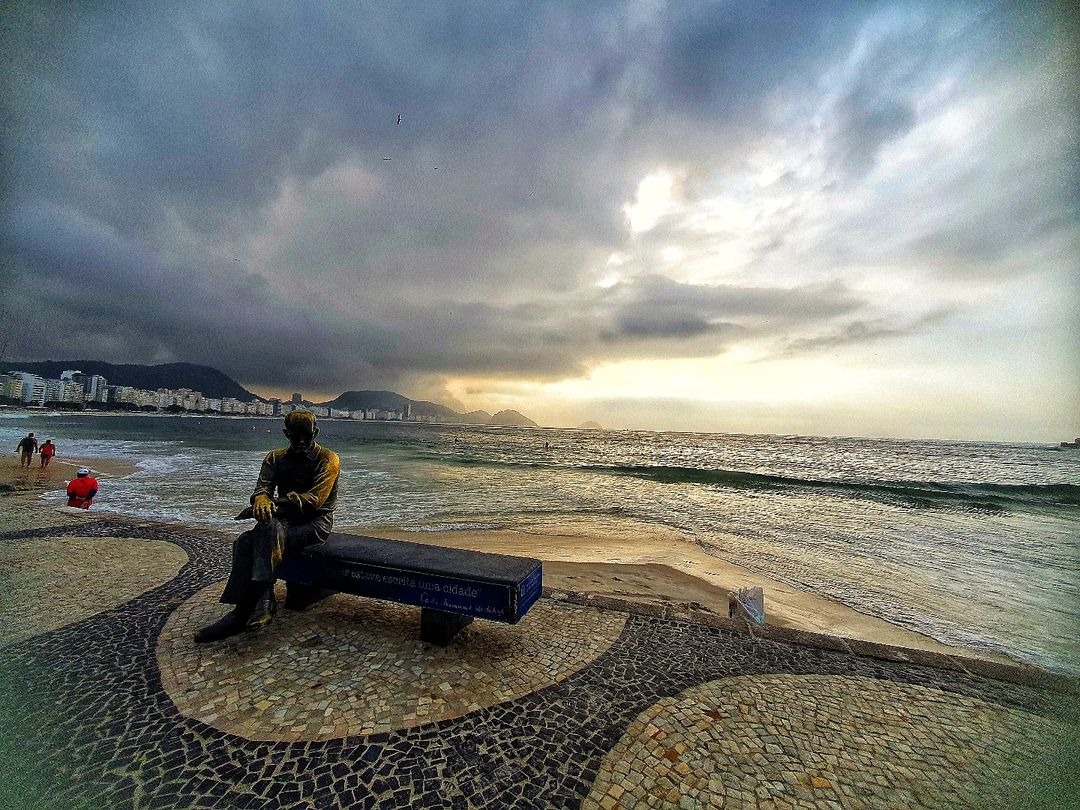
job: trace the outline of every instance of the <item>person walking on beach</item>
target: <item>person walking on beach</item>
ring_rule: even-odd
[[[85,509],[89,509],[98,490],[98,482],[96,478],[90,475],[90,469],[81,466],[77,471],[77,477],[69,483],[66,490],[68,497],[67,506]]]
[[[48,467],[52,457],[56,454],[56,445],[52,443],[52,439],[46,439],[44,443],[43,443],[38,450],[40,458],[40,466],[43,470]]]
[[[219,601],[235,606],[223,618],[199,630],[193,638],[196,643],[212,642],[264,626],[272,620],[277,608],[273,589],[276,571],[284,555],[297,553],[309,546],[324,542],[330,533],[336,504],[340,463],[338,455],[314,442],[319,432],[314,413],[298,410],[285,415],[284,431],[290,447],[271,451],[264,459],[249,506],[236,519],[255,518],[256,527],[240,534],[233,543],[231,572]]]
[[[30,432],[27,437],[23,438],[17,445],[16,451],[21,453],[20,467],[26,466],[28,469],[31,465],[32,456],[38,447],[38,443],[34,433]]]

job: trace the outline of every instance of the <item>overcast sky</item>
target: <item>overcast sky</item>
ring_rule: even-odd
[[[214,365],[258,393],[331,397],[346,389],[384,388],[466,409],[516,408],[544,424],[715,431],[1053,440],[1080,434],[1080,201],[1075,23],[1034,4],[665,2],[297,3],[55,4],[36,0],[5,8],[2,42],[3,191],[0,230],[4,359],[89,359],[149,363],[184,361]]]

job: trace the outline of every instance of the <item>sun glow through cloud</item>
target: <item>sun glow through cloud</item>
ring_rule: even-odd
[[[644,233],[654,228],[663,216],[672,209],[675,178],[671,173],[665,170],[660,170],[643,178],[638,185],[635,201],[622,206],[629,228],[634,233]]]

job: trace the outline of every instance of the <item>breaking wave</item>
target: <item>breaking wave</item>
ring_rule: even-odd
[[[593,472],[638,477],[662,483],[693,483],[719,486],[742,490],[790,492],[796,493],[800,491],[831,492],[841,496],[859,497],[885,501],[913,508],[954,508],[996,512],[1019,508],[1080,507],[1080,485],[1064,484],[1031,485],[987,483],[947,483],[943,482],[822,480],[719,469],[708,469],[668,466],[613,466],[595,465],[582,468]]]

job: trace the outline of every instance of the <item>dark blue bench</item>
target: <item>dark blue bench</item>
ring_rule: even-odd
[[[536,559],[440,547],[373,537],[332,533],[325,543],[305,549],[301,554],[285,556],[276,575],[287,583],[286,609],[302,610],[337,591],[421,607],[421,639],[444,647],[458,632],[477,618],[516,624],[542,594],[542,562]]]

